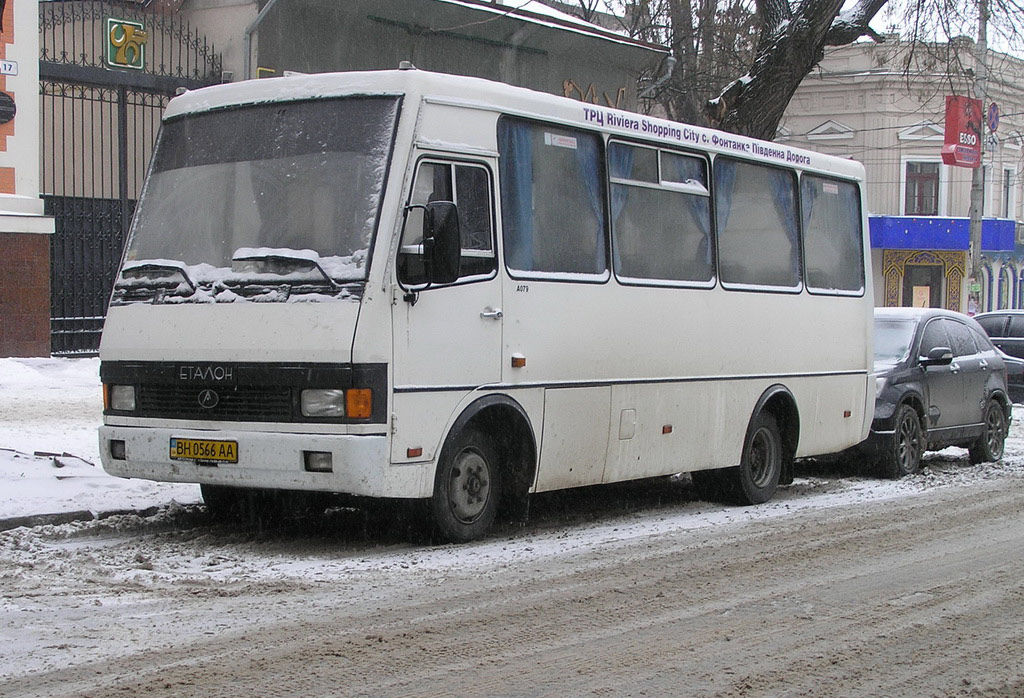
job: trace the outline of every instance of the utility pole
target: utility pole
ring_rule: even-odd
[[[987,27],[989,16],[989,0],[979,0],[978,38],[975,47],[975,73],[974,88],[975,98],[982,101],[982,123],[980,129],[982,139],[981,162],[973,171],[970,200],[969,255],[969,281],[968,296],[975,301],[977,309],[981,310],[980,298],[976,298],[974,289],[979,288],[981,283],[982,229],[982,220],[984,200],[985,120],[988,76],[987,55]]]

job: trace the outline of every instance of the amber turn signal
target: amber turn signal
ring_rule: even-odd
[[[370,418],[372,414],[372,391],[369,389],[350,389],[346,391],[346,415],[350,418]]]

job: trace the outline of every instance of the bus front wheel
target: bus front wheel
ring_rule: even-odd
[[[466,428],[451,436],[443,447],[435,478],[434,494],[431,500],[431,510],[438,533],[445,541],[460,543],[478,539],[488,531],[495,519],[501,492],[501,478],[498,455],[490,439],[476,429]]]

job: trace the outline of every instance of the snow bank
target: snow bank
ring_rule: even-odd
[[[98,372],[99,360],[94,358],[71,359],[40,358],[36,359],[0,359],[0,519],[15,517],[86,510],[94,512],[128,509],[138,509],[167,504],[173,500],[182,503],[198,502],[200,498],[198,486],[120,479],[107,475],[100,466],[97,428],[102,420],[102,396]]]

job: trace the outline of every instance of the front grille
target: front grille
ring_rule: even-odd
[[[246,385],[232,386],[162,385],[144,384],[139,386],[138,406],[137,415],[147,417],[165,417],[169,418],[236,421],[289,422],[294,420],[293,389],[286,386]],[[215,407],[209,408],[203,407],[200,402],[200,394],[207,389],[215,390],[218,401]]]

